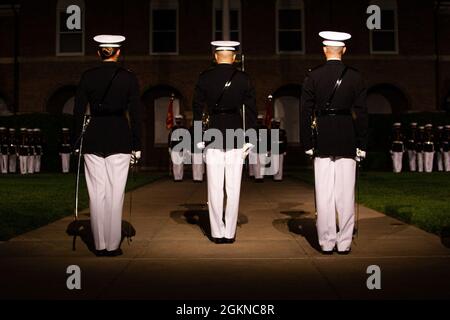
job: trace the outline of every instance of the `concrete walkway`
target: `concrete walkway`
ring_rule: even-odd
[[[231,245],[215,245],[203,234],[208,232],[208,218],[204,205],[206,201],[206,183],[196,184],[189,181],[177,183],[167,180],[161,180],[133,192],[133,211],[131,223],[136,230],[136,235],[130,246],[126,240],[121,244],[125,255],[115,258],[96,258],[87,248],[89,230],[85,228],[83,238],[76,238],[76,251],[72,251],[73,239],[66,231],[72,219],[67,218],[0,244],[0,298],[28,298],[93,299],[97,298],[192,299],[347,299],[450,298],[450,249],[442,244],[440,238],[361,206],[360,233],[354,244],[352,253],[347,256],[324,256],[318,253],[313,211],[313,193],[311,187],[294,180],[288,179],[279,184],[268,180],[261,184],[243,181],[237,241]],[[82,274],[81,281],[82,289],[70,291],[66,287],[66,267],[73,264],[80,266]],[[366,285],[368,265],[378,265],[381,269],[381,290],[368,290]],[[83,213],[84,227],[89,229],[88,213]],[[128,194],[123,219],[128,220]]]

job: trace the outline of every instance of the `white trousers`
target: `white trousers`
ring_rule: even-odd
[[[417,164],[416,166],[417,160],[417,154],[415,150],[409,150],[407,151],[408,155],[409,168],[411,172],[415,172],[417,169]]]
[[[439,171],[443,171],[444,169],[444,153],[445,152],[440,151],[436,152],[437,169]]]
[[[284,155],[282,154],[278,155],[272,155],[272,161],[276,161],[277,163],[276,168],[277,166],[277,172],[273,177],[274,180],[279,181],[283,179],[283,171]]]
[[[9,171],[10,173],[14,173],[16,172],[17,160],[17,155],[15,154],[11,155],[9,155]]]
[[[424,152],[418,152],[417,155],[417,171],[419,172],[423,172],[424,168]]]
[[[251,163],[253,163],[252,176],[254,176],[256,180],[257,179],[263,179],[264,177],[264,172],[263,168],[264,168],[267,161],[267,157],[266,154],[251,153],[249,158]],[[251,164],[249,165],[252,166]]]
[[[61,153],[60,156],[61,156],[62,172],[64,173],[68,173],[70,170],[70,153]]]
[[[250,159],[256,159],[255,156],[254,152],[250,151],[249,153],[249,166],[248,164],[249,175],[250,177],[254,177],[254,169],[255,165]]]
[[[34,172],[34,164],[35,156],[33,155],[31,155],[27,157],[27,171],[28,173],[33,174]]]
[[[183,160],[184,162],[184,153],[179,151],[171,151],[172,167],[174,179],[174,180],[178,181],[183,180],[184,165]]]
[[[355,220],[354,216],[355,206],[355,192],[354,194],[355,185],[356,161],[348,158],[315,158],[314,163],[315,183],[315,187],[317,211],[317,228],[319,243],[323,250],[328,251],[333,250],[336,245],[339,251],[346,251],[350,249],[351,245]],[[338,217],[339,233],[336,229],[336,212]]]
[[[204,167],[203,158],[203,154],[201,153],[193,153],[192,156],[192,166],[193,180],[196,181],[203,181]]]
[[[23,174],[27,174],[28,171],[27,170],[28,156],[19,156],[20,173]]]
[[[391,150],[391,156],[393,164],[393,172],[396,173],[400,173],[402,170],[402,164],[403,156],[403,152],[392,152]]]
[[[4,174],[8,173],[8,155],[0,155],[0,172]]]
[[[424,160],[425,172],[429,172],[428,173],[433,171],[433,166],[434,152],[424,152]]]
[[[238,216],[241,182],[243,162],[242,153],[242,149],[234,149],[226,151],[219,149],[208,149],[206,152],[206,162],[208,185],[208,205],[211,229],[211,236],[215,238],[226,238],[231,239],[235,237]],[[224,187],[225,185],[226,199],[225,219],[223,221],[224,193]]]
[[[41,168],[41,155],[36,155],[34,158],[34,172],[39,173]]]
[[[444,162],[444,169],[447,173],[448,172],[450,171],[450,151],[446,151],[448,152],[443,152]]]
[[[124,198],[124,192],[126,184],[131,156],[130,154],[115,154],[105,158],[90,154],[85,154],[85,173],[87,186],[89,194],[90,218],[93,235],[95,242],[95,246],[97,250],[104,250],[113,251],[119,248],[121,240],[121,234],[122,214]]]

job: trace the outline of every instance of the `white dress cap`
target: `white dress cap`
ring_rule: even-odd
[[[99,47],[120,47],[122,42],[126,40],[127,39],[123,36],[119,35],[98,35],[93,38],[98,44],[99,42]]]
[[[326,46],[330,46],[341,47],[345,46],[344,40],[345,41],[351,38],[351,34],[343,32],[327,31],[323,31],[319,33],[319,36],[324,39],[323,44]]]
[[[211,45],[216,46],[215,51],[235,51],[236,49],[240,44],[239,42],[233,41],[213,41],[212,40]]]

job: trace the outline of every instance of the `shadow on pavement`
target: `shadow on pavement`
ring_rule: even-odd
[[[209,213],[207,206],[207,204],[197,203],[191,203],[187,204],[180,204],[188,210],[184,210],[172,211],[170,214],[171,218],[178,223],[182,224],[186,224],[197,225],[205,236],[212,241],[211,230],[210,226]],[[240,226],[248,223],[248,217],[239,213],[237,226]]]
[[[76,249],[76,241],[78,237],[81,239],[88,249],[90,251],[95,254],[95,245],[91,227],[90,220],[73,220],[67,227],[66,232],[68,235],[73,237],[72,246],[73,251],[77,250]],[[134,227],[127,221],[122,220],[122,228],[121,245],[125,238],[131,238],[136,235],[136,231]]]
[[[277,219],[273,221],[273,226],[278,230],[284,233],[293,233],[300,236],[304,237],[312,248],[319,252],[321,251],[318,239],[316,228],[316,222],[315,217],[308,212],[295,210],[296,211],[279,211],[283,214],[289,216],[289,218],[281,219]]]

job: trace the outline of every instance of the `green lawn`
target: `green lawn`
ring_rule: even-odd
[[[442,235],[450,229],[450,173],[442,173],[438,172],[428,173],[412,173],[408,172],[397,174],[389,172],[361,172],[360,176],[359,191],[359,202],[368,207],[387,214],[408,223],[413,224],[427,231]],[[311,184],[313,183],[313,177],[312,170],[303,169],[294,172],[290,175]]]
[[[23,176],[17,175],[0,175],[0,240],[6,240],[14,236],[47,224],[56,220],[74,213],[75,174],[40,174]],[[149,183],[163,176],[163,173],[137,173],[133,179],[129,176],[127,187],[127,191]],[[88,198],[84,175],[80,180],[80,198],[79,207],[82,209],[88,207]]]

